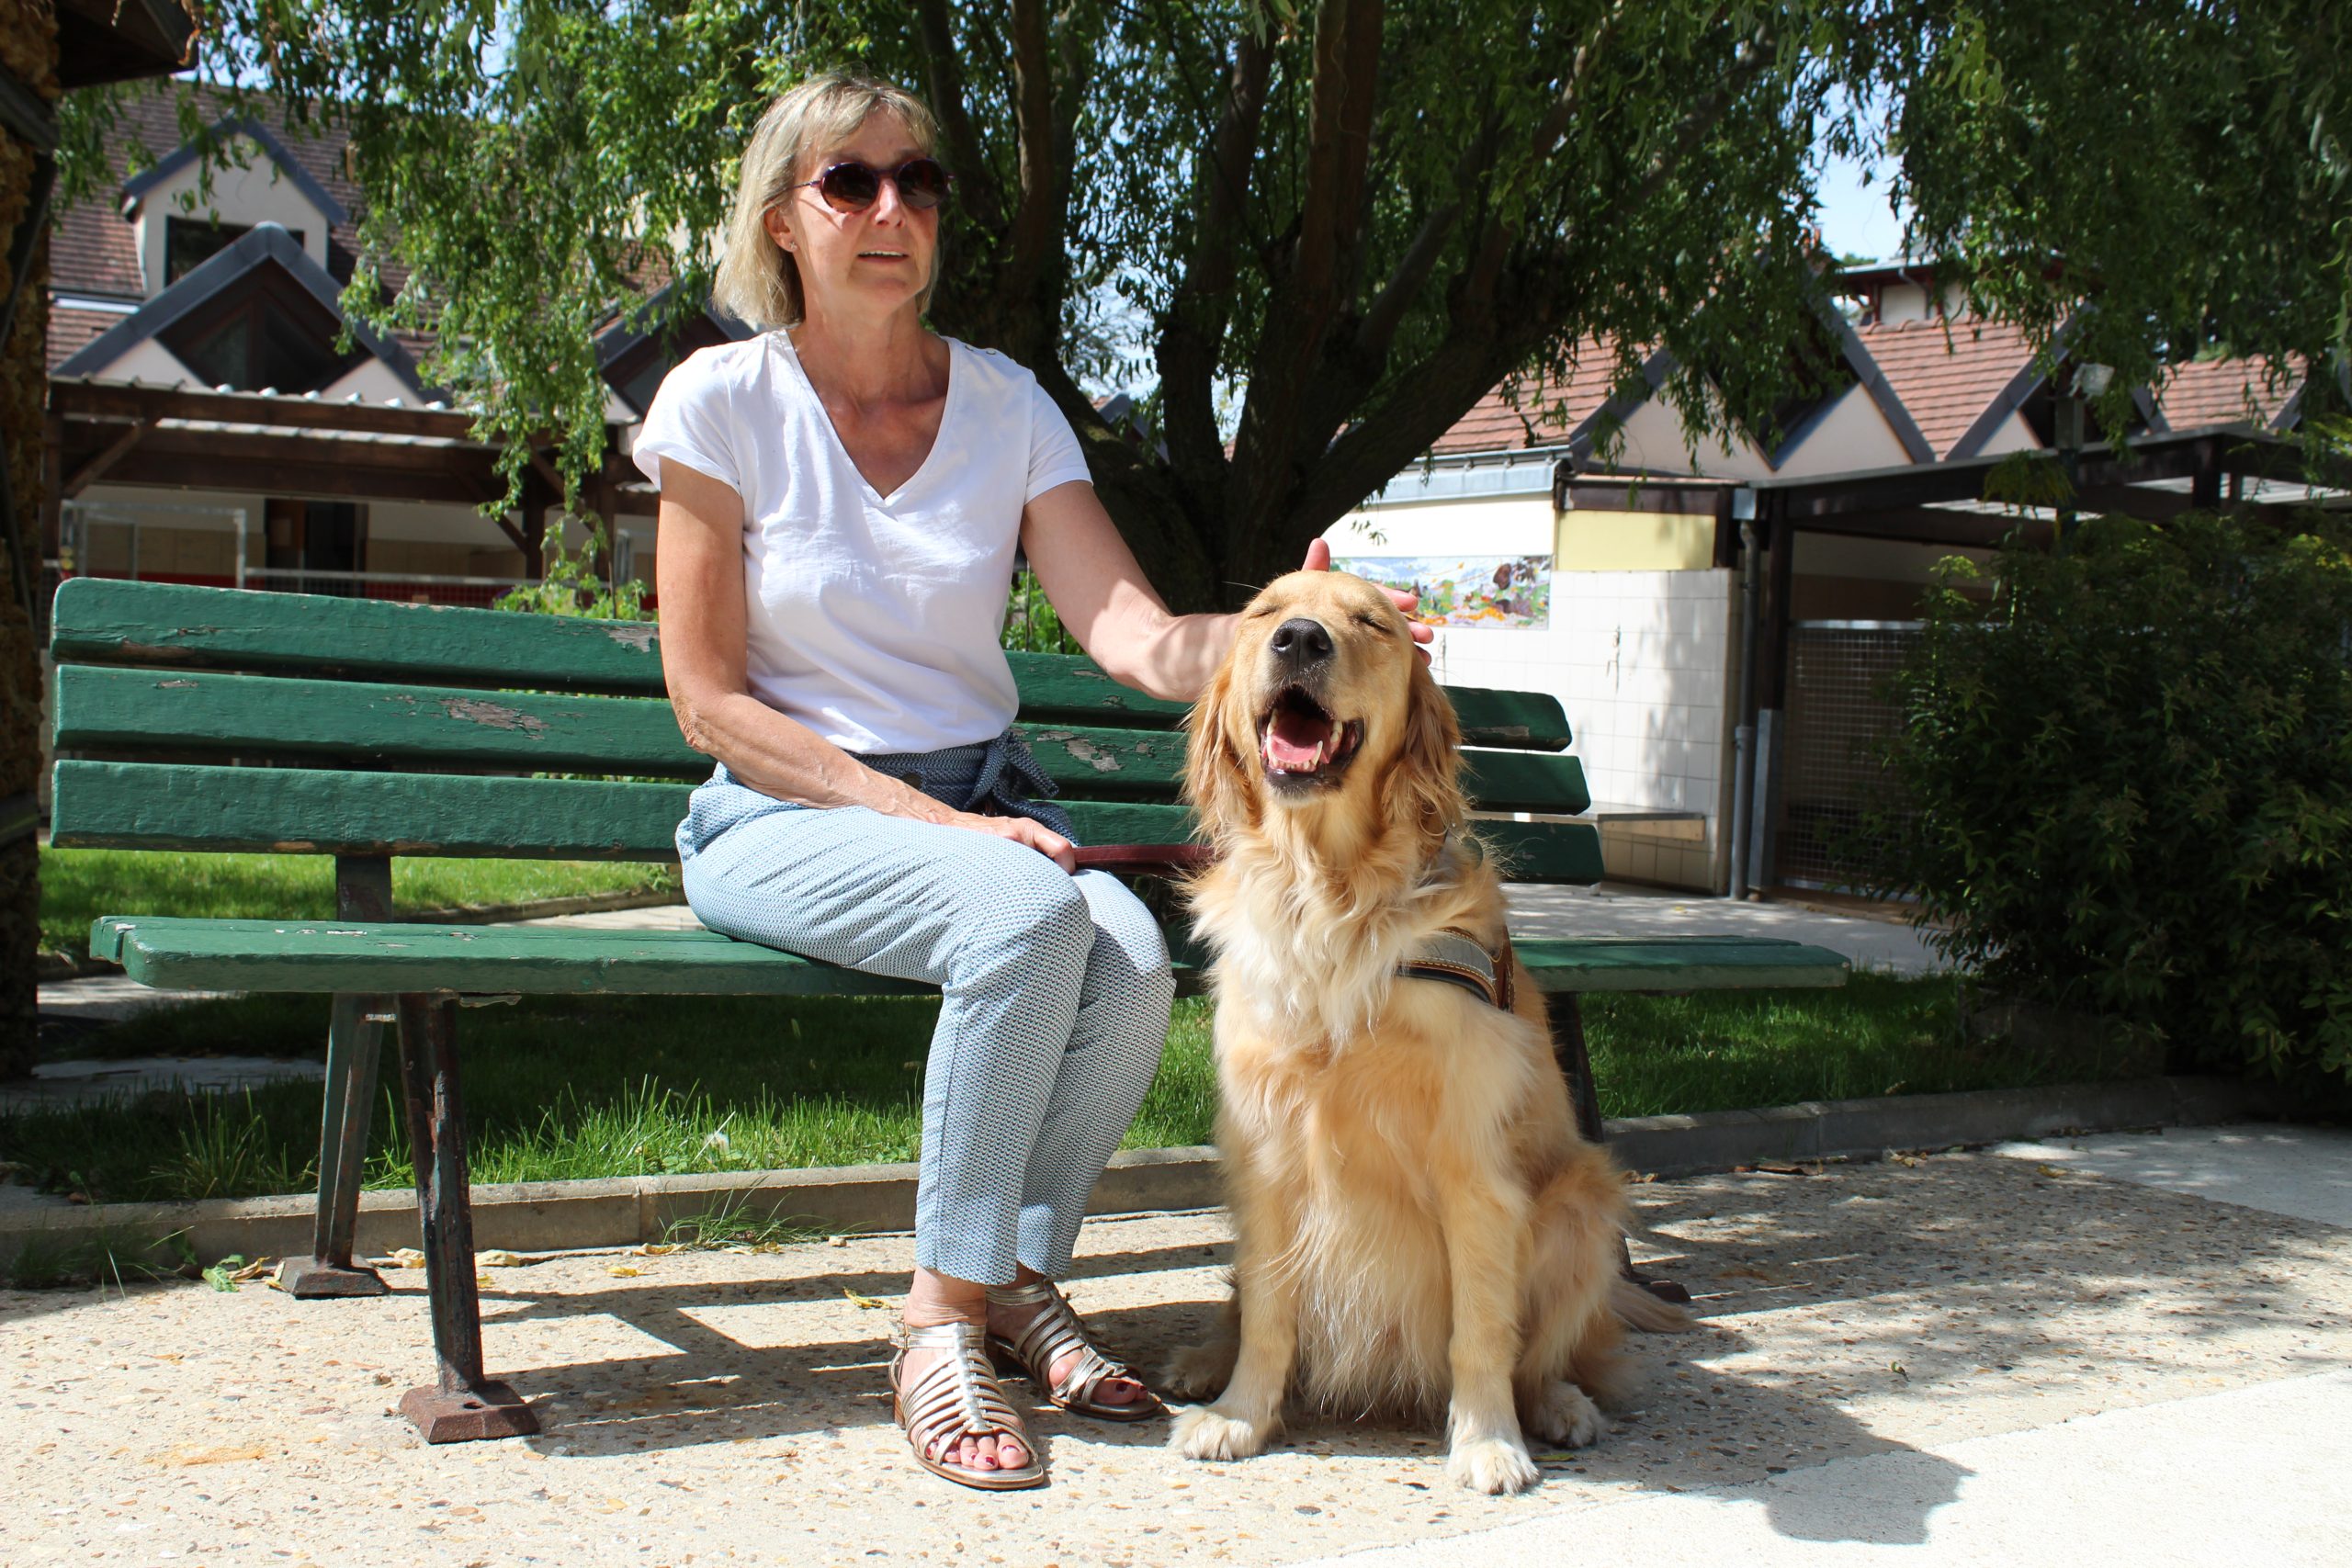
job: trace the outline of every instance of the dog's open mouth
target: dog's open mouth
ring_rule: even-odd
[[[1361,721],[1337,719],[1302,688],[1295,684],[1283,688],[1259,723],[1260,754],[1270,781],[1334,784],[1361,746],[1364,728]]]

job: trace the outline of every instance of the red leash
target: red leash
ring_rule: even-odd
[[[1080,870],[1094,869],[1118,873],[1177,874],[1199,870],[1211,863],[1214,854],[1206,846],[1187,844],[1165,845],[1132,844],[1075,847],[1074,853]]]

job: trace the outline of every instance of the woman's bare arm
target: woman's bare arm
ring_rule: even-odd
[[[1230,615],[1174,615],[1154,591],[1089,482],[1073,479],[1037,497],[1024,511],[1022,536],[1025,555],[1060,617],[1091,658],[1116,680],[1159,697],[1190,703],[1207,683],[1233,641],[1238,616]],[[1329,570],[1329,546],[1317,539],[1309,547],[1303,570]],[[1408,613],[1419,604],[1415,595],[1389,591]],[[1411,632],[1418,644],[1430,641],[1430,628],[1416,624]]]
[[[765,795],[811,807],[861,806],[890,815],[987,832],[1029,845],[1071,871],[1076,867],[1069,840],[1029,818],[983,816],[954,810],[895,777],[875,771],[752,694],[748,682],[741,500],[736,490],[720,480],[667,458],[662,463],[656,569],[664,676],[677,722],[688,745],[720,761],[740,782]]]

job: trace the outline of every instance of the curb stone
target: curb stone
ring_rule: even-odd
[[[2070,1133],[2209,1124],[2287,1112],[2275,1089],[2237,1079],[2172,1076],[2104,1083],[1804,1103],[1767,1109],[1616,1120],[1606,1123],[1611,1151],[1627,1170],[1670,1178],[1756,1164],[1878,1156],[1891,1150],[1974,1145]],[[890,1165],[475,1186],[472,1211],[476,1247],[521,1252],[560,1251],[658,1243],[672,1224],[718,1211],[740,1212],[746,1219],[799,1221],[830,1233],[903,1231],[912,1227],[917,1167]],[[141,1253],[164,1264],[178,1262],[178,1236],[206,1263],[235,1252],[248,1258],[305,1256],[312,1235],[314,1194],[252,1199],[0,1209],[0,1262],[30,1247],[107,1242],[123,1258]],[[1202,1146],[1125,1151],[1115,1156],[1089,1204],[1093,1214],[1205,1209],[1221,1201],[1215,1148]],[[355,1251],[374,1258],[416,1243],[419,1224],[413,1191],[384,1190],[362,1193]]]

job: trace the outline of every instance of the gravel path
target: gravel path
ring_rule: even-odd
[[[547,1430],[536,1438],[427,1450],[390,1407],[428,1367],[422,1272],[398,1269],[390,1298],[302,1303],[253,1283],[232,1294],[192,1284],[0,1295],[0,1472],[12,1479],[1,1555],[8,1563],[197,1562],[343,1564],[1060,1563],[1292,1562],[1673,1498],[1719,1502],[1861,1460],[1902,1481],[1808,1513],[1801,1487],[1768,1519],[1775,1540],[1920,1542],[1970,1472],[1938,1449],[2352,1365],[2352,1231],[2040,1160],[1980,1154],[1642,1185],[1643,1250],[1701,1293],[1708,1321],[1692,1336],[1645,1340],[1645,1392],[1595,1449],[1546,1460],[1544,1484],[1522,1498],[1476,1497],[1446,1483],[1437,1435],[1372,1422],[1305,1424],[1278,1452],[1243,1464],[1193,1465],[1167,1452],[1158,1423],[1135,1431],[1043,1415],[1055,1480],[1045,1492],[984,1496],[922,1477],[907,1461],[879,1386],[888,1297],[902,1287],[909,1243],[894,1235],[762,1253],[583,1254],[484,1269],[488,1361],[542,1406]],[[1072,1300],[1144,1366],[1204,1327],[1218,1297],[1228,1236],[1215,1214],[1093,1222]]]

